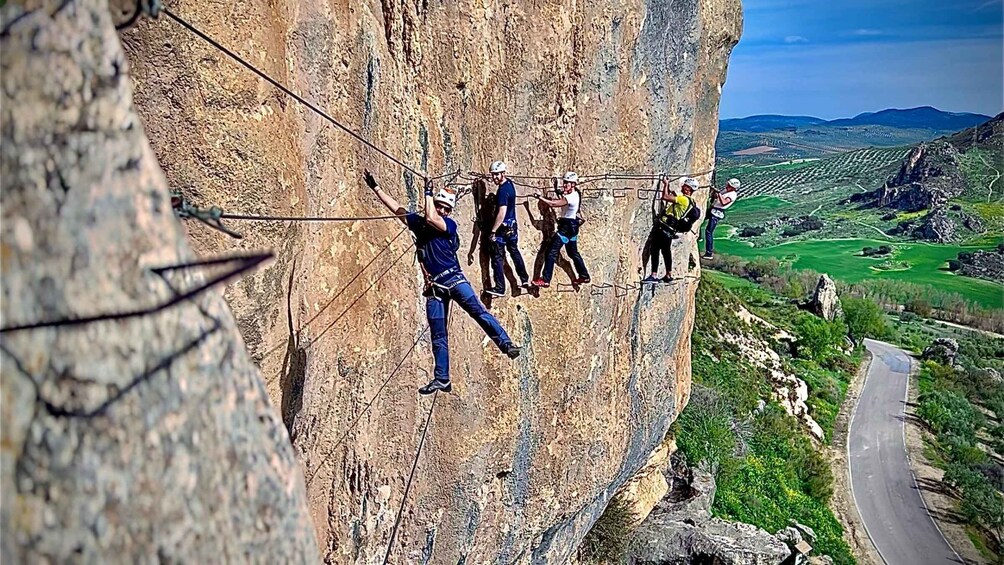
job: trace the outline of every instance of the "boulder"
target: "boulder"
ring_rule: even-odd
[[[959,344],[955,339],[949,338],[936,338],[932,343],[925,348],[922,354],[922,359],[936,361],[945,365],[953,365],[959,350]]]
[[[816,286],[811,300],[808,305],[810,310],[815,314],[829,321],[842,316],[842,310],[835,283],[828,275],[822,274],[819,279]]]
[[[626,553],[626,562],[634,564],[673,565],[685,565],[709,563],[724,565],[778,565],[791,555],[791,550],[784,542],[761,529],[749,524],[735,523],[713,518],[699,525],[673,520],[671,516],[652,514],[634,535]]]

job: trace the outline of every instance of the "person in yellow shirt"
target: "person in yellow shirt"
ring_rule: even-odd
[[[660,258],[664,259],[666,266],[665,276],[660,280],[667,283],[672,281],[672,257],[671,244],[672,240],[677,238],[676,233],[680,224],[694,205],[691,196],[698,187],[697,180],[688,177],[682,181],[679,195],[672,189],[667,179],[661,180],[662,190],[658,198],[653,200],[653,228],[649,238],[650,244],[649,256],[652,266],[650,276],[644,279],[644,283],[653,283],[659,281],[658,275]]]

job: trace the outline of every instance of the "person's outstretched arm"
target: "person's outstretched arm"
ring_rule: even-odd
[[[425,221],[431,226],[442,232],[446,232],[448,228],[444,219],[435,208],[435,203],[433,197],[433,185],[431,181],[426,181],[425,188]]]
[[[391,196],[380,187],[371,172],[364,168],[364,180],[367,185],[377,196],[386,207],[394,214],[399,216],[399,220],[407,225],[406,215],[407,213],[406,209]]]
[[[537,194],[531,195],[548,206],[555,208],[562,207],[567,205],[567,200],[563,195],[557,199],[549,199]]]

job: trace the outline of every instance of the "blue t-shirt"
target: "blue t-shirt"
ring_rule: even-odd
[[[447,228],[445,232],[439,230],[427,223],[423,215],[416,213],[411,213],[406,216],[407,227],[416,235],[416,247],[419,251],[419,259],[429,275],[434,277],[450,269],[461,270],[457,255],[460,245],[456,222],[449,218],[444,218]]]
[[[497,202],[499,207],[506,206],[507,208],[503,222],[508,225],[513,225],[516,220],[516,191],[513,183],[510,179],[506,179],[506,181],[498,187]]]

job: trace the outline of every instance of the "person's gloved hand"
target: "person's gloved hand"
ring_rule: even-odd
[[[364,176],[364,181],[371,190],[375,190],[377,187],[377,182],[373,175],[368,169],[364,169],[363,178]]]
[[[433,196],[433,184],[431,180],[426,180],[425,183],[424,192],[426,196]]]

